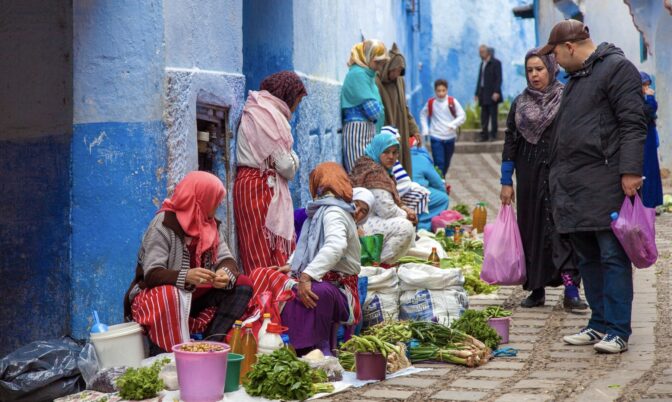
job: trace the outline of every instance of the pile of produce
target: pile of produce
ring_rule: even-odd
[[[185,344],[180,347],[180,350],[186,352],[196,352],[200,353],[215,352],[223,351],[224,347],[220,345],[215,344],[206,342],[193,342],[191,343]]]
[[[491,350],[485,344],[474,337],[434,322],[408,321],[385,322],[369,328],[366,332],[388,343],[410,343],[409,354],[411,362],[430,360],[453,363],[472,367],[484,364],[491,358]]]
[[[494,318],[488,316],[485,311],[467,310],[460,318],[451,324],[451,328],[464,333],[480,340],[490,349],[496,349],[501,341],[501,338],[497,332],[489,325],[487,321],[490,318]]]
[[[127,369],[125,373],[117,379],[116,384],[119,391],[119,395],[126,400],[141,400],[153,398],[164,389],[165,385],[163,381],[159,377],[159,373],[164,365],[170,362],[170,359],[162,359],[154,362],[150,367],[134,368]]]
[[[314,370],[305,362],[298,359],[294,353],[286,348],[281,348],[270,354],[259,355],[256,363],[243,382],[244,387],[247,393],[252,396],[258,396],[270,399],[291,400],[305,400],[316,394],[334,391],[334,385],[326,383],[327,375],[322,369]]]
[[[387,372],[392,373],[407,367],[411,365],[406,356],[406,349],[404,344],[399,341],[394,341],[395,344],[382,340],[379,336],[373,335],[365,335],[361,336],[354,336],[340,346],[339,360],[344,369],[353,372],[356,368],[354,355],[361,352],[380,353],[387,359]]]

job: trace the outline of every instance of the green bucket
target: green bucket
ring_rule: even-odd
[[[229,353],[228,356],[226,377],[224,393],[237,391],[239,389],[240,381],[240,375],[241,363],[245,356],[239,354]]]

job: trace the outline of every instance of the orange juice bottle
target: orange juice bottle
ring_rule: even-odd
[[[247,373],[251,370],[252,366],[256,363],[257,345],[256,340],[252,331],[252,323],[245,324],[245,333],[242,339],[242,347],[244,359],[241,365],[240,378],[241,384],[246,377]]]
[[[242,325],[242,321],[235,321],[233,331],[230,342],[231,349],[231,353],[240,354],[242,355],[243,350],[242,349],[242,342],[243,334]]]
[[[441,261],[439,257],[437,252],[437,248],[432,248],[432,251],[429,257],[428,258],[428,263],[436,267],[440,267],[440,263]]]
[[[473,226],[477,231],[479,233],[483,233],[485,225],[487,221],[487,211],[485,207],[485,203],[481,202],[477,203],[472,215],[472,222]]]

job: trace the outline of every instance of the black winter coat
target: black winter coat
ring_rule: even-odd
[[[556,121],[554,141],[551,154],[550,186],[554,218],[558,232],[565,233],[606,230],[610,230],[610,213],[619,211],[625,197],[621,185],[621,175],[626,174],[642,175],[643,149],[647,131],[640,76],[634,65],[626,59],[622,51],[611,44],[602,43],[584,64],[584,68],[571,74],[563,94],[563,98]]]
[[[500,96],[496,103],[501,103],[503,100],[501,87],[502,83],[502,66],[500,61],[496,58],[492,57],[483,70],[483,62],[481,62],[477,82],[477,87],[475,92],[475,96],[478,97],[478,101],[480,106],[489,105],[495,103],[492,99],[492,95],[497,92]],[[484,71],[484,86],[481,88],[481,71]]]

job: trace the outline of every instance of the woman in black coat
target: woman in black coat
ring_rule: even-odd
[[[580,299],[578,289],[580,278],[570,242],[559,235],[554,226],[548,185],[550,148],[555,118],[559,109],[564,85],[556,80],[557,66],[553,54],[543,56],[535,49],[527,53],[525,63],[528,86],[514,101],[508,116],[504,150],[502,155],[501,202],[507,205],[515,200],[512,176],[515,170],[517,186],[517,217],[525,254],[527,278],[523,288],[532,292],[520,305],[528,308],[545,305],[545,286],[565,285],[564,307],[568,309],[586,309],[587,305]]]

